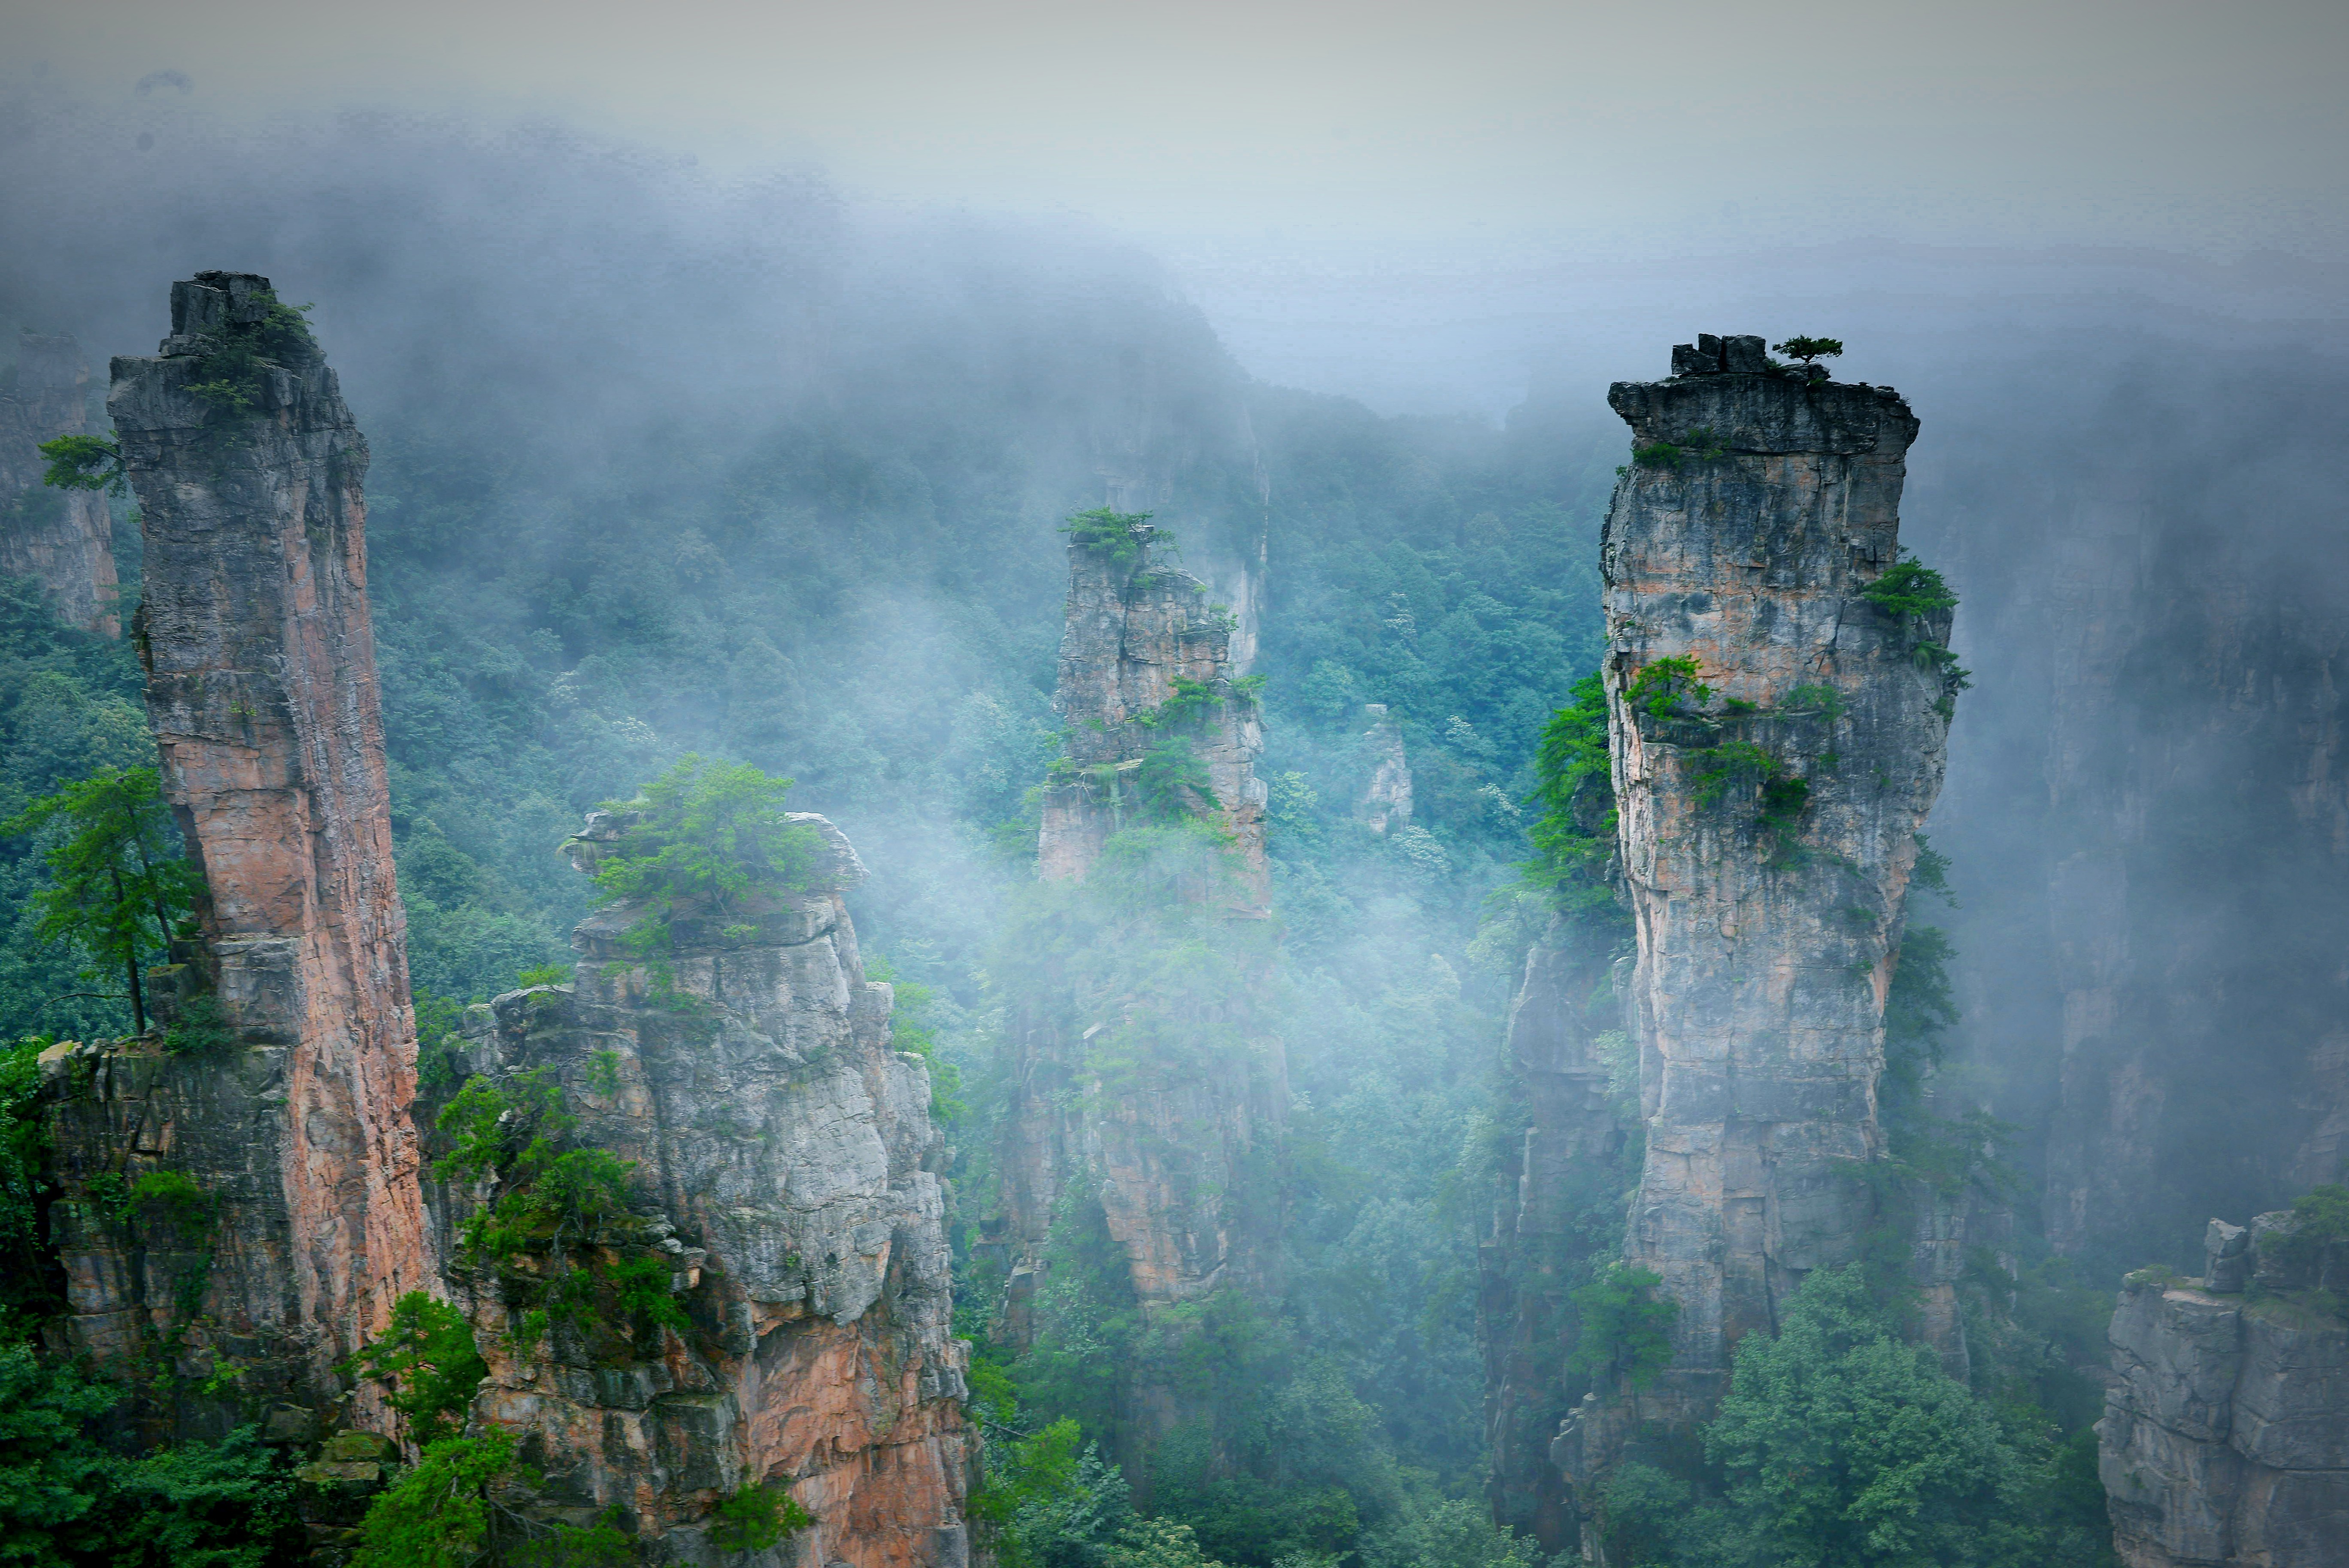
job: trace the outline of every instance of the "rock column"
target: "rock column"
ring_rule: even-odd
[[[1118,826],[1136,819],[1135,792],[1144,756],[1167,737],[1187,737],[1204,764],[1215,798],[1211,809],[1233,840],[1247,876],[1251,913],[1265,913],[1269,889],[1264,846],[1266,788],[1252,771],[1263,740],[1256,703],[1232,686],[1234,618],[1208,604],[1206,584],[1185,572],[1149,561],[1152,528],[1140,524],[1135,556],[1123,562],[1110,549],[1073,542],[1069,548],[1071,576],[1055,702],[1067,728],[1069,771],[1045,793],[1040,844],[1040,869],[1046,879],[1081,879]],[[1212,710],[1181,721],[1161,722],[1162,706],[1176,695],[1178,677],[1213,691]]]
[[[36,579],[47,588],[60,618],[74,626],[111,637],[119,634],[115,598],[119,583],[111,549],[111,523],[103,496],[88,491],[51,489],[43,483],[47,462],[37,451],[42,442],[86,432],[85,390],[88,378],[79,348],[72,337],[27,334],[19,336],[15,367],[0,388],[0,573]]]
[[[369,455],[322,354],[259,276],[207,272],[172,287],[172,332],[157,358],[117,358],[109,403],[143,524],[145,598],[136,629],[167,794],[210,893],[200,913],[204,961],[223,1021],[243,1046],[272,1053],[274,1116],[291,1323],[321,1373],[383,1321],[393,1299],[434,1279],[409,1105],[414,1095],[416,1043],[393,859],[366,566],[363,481]]]
[[[1706,338],[1677,349],[1670,380],[1614,384],[1609,401],[1633,429],[1634,459],[1617,486],[1603,537],[1608,691],[1621,854],[1637,927],[1633,1012],[1647,1128],[1644,1165],[1627,1233],[1626,1262],[1655,1271],[1678,1310],[1671,1364],[1644,1404],[1649,1417],[1702,1419],[1718,1399],[1737,1339],[1775,1328],[1782,1302],[1809,1271],[1849,1262],[1874,1211],[1863,1168],[1882,1153],[1876,1106],[1887,992],[1900,940],[1917,833],[1940,789],[1956,679],[1944,655],[1949,613],[1898,614],[1863,593],[1899,560],[1898,506],[1917,420],[1895,392],[1769,363],[1759,337]]]
[[[890,986],[866,980],[843,895],[865,875],[848,840],[820,815],[793,815],[824,839],[823,869],[804,892],[774,894],[719,919],[701,909],[671,919],[672,953],[650,966],[623,939],[642,910],[616,905],[579,927],[577,983],[515,991],[467,1012],[463,1068],[498,1081],[529,1071],[559,1086],[576,1124],[561,1139],[631,1160],[631,1211],[575,1250],[581,1258],[660,1255],[689,1322],[682,1328],[604,1320],[527,1328],[526,1290],[549,1266],[543,1243],[502,1264],[458,1252],[450,1272],[492,1370],[471,1410],[481,1426],[515,1434],[542,1476],[527,1509],[541,1521],[572,1519],[619,1504],[657,1562],[710,1563],[713,1506],[745,1485],[785,1488],[816,1521],[787,1548],[799,1561],[866,1568],[964,1568],[968,1553],[962,1511],[977,1437],[964,1422],[963,1347],[954,1339],[943,1136],[930,1118],[930,1081],[922,1057],[892,1048]],[[589,870],[619,825],[601,812],[567,848]],[[475,1208],[479,1193],[451,1189],[438,1204],[451,1225]]]
[[[1286,1097],[1278,1042],[1256,1040],[1249,1063],[1226,1061],[1146,1084],[1128,1076],[1111,1088],[1088,1065],[1092,1039],[1119,1021],[1115,1005],[1078,1010],[1064,994],[1041,992],[1019,998],[1011,1019],[1014,1104],[1005,1124],[1001,1158],[1009,1284],[1006,1326],[1015,1342],[1025,1337],[1025,1306],[1063,1188],[1081,1171],[1095,1179],[1108,1227],[1128,1254],[1135,1294],[1147,1305],[1198,1298],[1223,1285],[1260,1285],[1271,1265],[1271,1250],[1239,1199],[1274,1137]],[[1149,820],[1142,791],[1145,758],[1172,742],[1202,762],[1213,800],[1191,792],[1187,806],[1227,832],[1239,873],[1235,889],[1202,895],[1230,899],[1227,919],[1253,923],[1268,914],[1268,880],[1264,853],[1265,786],[1253,774],[1262,733],[1253,696],[1232,684],[1232,618],[1212,607],[1198,579],[1149,560],[1155,532],[1137,524],[1127,558],[1108,548],[1074,542],[1056,703],[1066,722],[1066,753],[1044,794],[1039,866],[1046,881],[1082,882],[1118,828]],[[1227,1003],[1244,1015],[1245,997]]]

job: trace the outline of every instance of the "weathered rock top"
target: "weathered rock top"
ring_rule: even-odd
[[[206,271],[171,286],[171,333],[160,341],[156,357],[117,356],[107,409],[121,432],[181,432],[207,425],[218,406],[191,390],[211,379],[212,361],[234,337],[264,334],[275,296],[269,278],[250,274]],[[363,441],[340,395],[338,379],[316,344],[305,333],[267,333],[254,411],[316,430],[334,430]]]
[[[1733,454],[1903,452],[1918,434],[1919,423],[1907,402],[1894,389],[1834,381],[1823,366],[1772,365],[1757,335],[1721,338],[1701,334],[1697,344],[1674,347],[1672,378],[1655,382],[1620,381],[1609,386],[1609,405],[1632,426],[1635,441],[1643,445],[1661,441],[1723,449]]]

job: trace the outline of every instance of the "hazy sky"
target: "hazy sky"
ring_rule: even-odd
[[[911,0],[819,4],[327,0],[0,0],[0,59],[100,100],[134,95],[242,115],[349,106],[549,115],[730,166],[810,162],[870,197],[1092,215],[1154,244],[1465,253],[1533,244],[1548,253],[1882,236],[1933,243],[2149,243],[2217,256],[2270,245],[2313,252],[2338,240],[2349,158],[2349,6],[2339,0],[2058,0],[2040,3],[1526,4],[1505,0],[1340,5]]]

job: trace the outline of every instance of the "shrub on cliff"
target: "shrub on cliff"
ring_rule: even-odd
[[[1141,563],[1153,546],[1164,550],[1172,546],[1172,536],[1149,526],[1152,514],[1122,514],[1105,507],[1075,514],[1061,524],[1059,531],[1068,535],[1075,545],[1104,553],[1120,571]]]
[[[604,803],[602,808],[622,819],[618,839],[597,846],[595,881],[601,900],[638,903],[643,914],[627,934],[631,944],[648,954],[669,949],[671,922],[682,909],[706,909],[730,922],[728,934],[748,934],[746,901],[761,893],[807,889],[815,884],[825,849],[821,835],[812,827],[792,822],[784,806],[792,780],[772,777],[750,764],[709,762],[690,753],[652,782],[633,801]]]

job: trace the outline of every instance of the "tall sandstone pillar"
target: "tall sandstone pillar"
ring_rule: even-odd
[[[1615,492],[1601,547],[1609,649],[1605,668],[1622,858],[1637,928],[1630,1020],[1640,1054],[1646,1149],[1623,1255],[1663,1278],[1659,1293],[1678,1303],[1671,1361],[1640,1413],[1670,1422],[1709,1416],[1743,1334],[1774,1332],[1785,1300],[1809,1271],[1851,1261],[1875,1210],[1864,1168],[1883,1154],[1877,1113],[1884,1012],[1920,827],[1940,787],[1956,677],[1944,655],[1949,612],[1903,616],[1863,596],[1899,558],[1898,506],[1918,421],[1895,392],[1769,364],[1759,337],[1705,338],[1677,349],[1670,380],[1614,384],[1609,401],[1633,429],[1635,458]],[[1663,659],[1692,659],[1707,695],[1671,690]]]
[[[36,579],[47,588],[60,618],[73,626],[111,637],[119,634],[115,602],[118,581],[111,548],[111,522],[103,496],[88,491],[51,489],[43,483],[47,463],[37,450],[43,442],[86,432],[88,369],[74,337],[24,333],[18,337],[15,364],[0,385],[0,573]]]
[[[1128,1256],[1135,1295],[1147,1305],[1196,1299],[1222,1287],[1260,1285],[1272,1263],[1260,1213],[1247,1212],[1245,1172],[1263,1158],[1286,1101],[1278,1042],[1257,1040],[1246,1064],[1219,1056],[1162,1079],[1103,1078],[1088,1064],[1094,1037],[1117,1024],[1129,997],[1086,1011],[1069,992],[1023,996],[1012,1015],[1014,1099],[1001,1145],[1010,1334],[1020,1339],[1040,1256],[1066,1184],[1083,1174],[1096,1181],[1106,1224]],[[1266,788],[1252,771],[1263,740],[1254,698],[1233,686],[1235,618],[1208,604],[1206,586],[1185,572],[1150,561],[1156,533],[1143,523],[1119,548],[1074,541],[1056,702],[1068,735],[1065,758],[1043,794],[1038,867],[1045,881],[1082,882],[1097,865],[1112,835],[1147,817],[1143,773],[1170,744],[1190,750],[1214,798],[1193,794],[1189,805],[1227,834],[1238,872],[1234,887],[1200,895],[1232,899],[1226,919],[1255,923],[1268,913],[1268,882],[1264,846]],[[1175,1027],[1208,1031],[1220,1021],[1187,1017]]]
[[[315,341],[275,305],[265,277],[213,272],[172,287],[172,332],[157,358],[117,358],[109,403],[143,523],[144,601],[136,628],[167,794],[210,890],[200,923],[223,1020],[244,1045],[277,1054],[283,1102],[274,1127],[292,1328],[319,1369],[353,1349],[402,1293],[425,1287],[435,1272],[418,1181],[418,1140],[409,1116],[417,1050],[393,859],[366,566],[363,482],[368,450]]]

